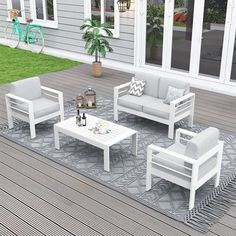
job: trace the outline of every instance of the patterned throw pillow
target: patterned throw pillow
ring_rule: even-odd
[[[170,86],[168,86],[168,89],[166,97],[164,101],[163,102],[167,104],[170,104],[170,102],[175,100],[183,96],[185,91],[185,89],[180,89]]]
[[[139,96],[139,97],[143,95],[145,86],[145,82],[146,81],[136,80],[133,78],[131,82],[129,91],[128,91],[130,95]]]

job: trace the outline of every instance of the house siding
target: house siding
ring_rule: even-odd
[[[57,0],[58,24],[58,29],[46,28],[43,29],[45,36],[45,46],[47,47],[64,50],[81,54],[86,54],[84,47],[84,43],[82,39],[82,32],[79,27],[83,24],[84,18],[84,0]],[[120,14],[120,35],[118,39],[114,38],[109,41],[114,51],[113,53],[108,53],[106,57],[108,59],[133,64],[134,60],[134,10],[130,9],[129,11]],[[7,23],[6,19],[7,17],[7,0],[0,1],[0,37],[4,37],[4,29]],[[30,11],[30,4],[29,0],[24,1],[26,13]]]

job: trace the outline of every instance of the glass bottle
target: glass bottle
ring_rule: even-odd
[[[86,126],[86,118],[85,113],[83,113],[82,120],[82,125],[85,126]]]
[[[78,126],[81,126],[81,117],[79,109],[77,110],[76,123]]]

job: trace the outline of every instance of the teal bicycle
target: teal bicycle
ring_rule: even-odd
[[[44,45],[44,35],[41,29],[41,26],[36,24],[32,24],[33,20],[28,18],[26,27],[25,32],[23,30],[18,18],[18,16],[21,11],[15,9],[11,9],[13,10],[10,10],[10,17],[12,21],[8,23],[5,29],[5,38],[10,48],[16,48],[19,46],[20,42],[23,42],[28,45],[29,49],[33,52],[37,53],[41,53],[43,51]]]

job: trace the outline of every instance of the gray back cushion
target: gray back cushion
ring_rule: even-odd
[[[188,94],[190,90],[190,85],[189,83],[185,83],[185,82],[173,79],[167,78],[160,78],[159,93],[159,98],[164,99],[165,99],[167,94],[168,88],[168,86],[170,86],[180,89],[185,89],[184,95]]]
[[[144,80],[146,82],[144,92],[145,95],[147,95],[158,98],[159,94],[159,77],[156,75],[152,73],[138,72],[136,72],[135,77],[136,80]]]
[[[201,132],[191,139],[186,146],[185,155],[194,159],[197,159],[206,153],[218,144],[219,136],[219,130],[215,128],[211,127],[210,127]]]
[[[28,100],[33,100],[38,98],[42,96],[40,80],[38,77],[34,77],[28,79],[22,80],[12,83],[11,84],[10,89],[10,93],[11,93],[22,98],[24,98]]]

